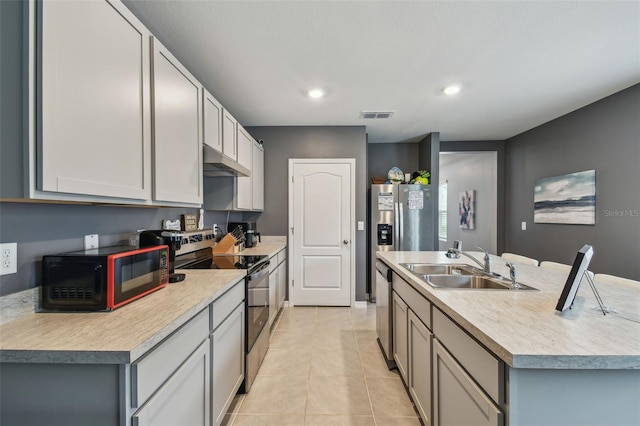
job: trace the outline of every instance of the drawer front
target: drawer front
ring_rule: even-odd
[[[221,296],[212,303],[212,314],[211,331],[215,330],[234,310],[240,303],[243,303],[245,296],[245,289],[244,280],[241,280]]]
[[[137,407],[141,405],[169,378],[201,343],[209,337],[209,309],[205,309],[198,314],[140,360],[132,365],[132,407]]]
[[[408,304],[411,309],[430,330],[432,328],[431,321],[431,303],[423,296],[419,293],[409,284],[396,274],[394,272],[392,279],[392,286],[394,291]]]
[[[501,405],[504,401],[504,367],[503,363],[486,350],[461,328],[438,309],[433,309],[433,332],[436,337],[495,402]]]

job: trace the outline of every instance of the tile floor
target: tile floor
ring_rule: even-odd
[[[376,340],[375,323],[375,304],[365,308],[298,307],[284,309],[272,330],[270,348],[249,394],[237,395],[223,423],[228,426],[251,425],[277,426],[312,425],[360,426],[371,425],[421,425],[396,369],[391,372],[387,369]]]

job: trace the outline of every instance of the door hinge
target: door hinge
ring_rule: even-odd
[[[293,184],[294,180],[294,176],[291,176],[291,181]]]
[[[289,228],[291,229],[291,234],[294,234],[294,227]]]
[[[294,286],[295,281],[293,279],[291,282],[291,287],[295,287]]]

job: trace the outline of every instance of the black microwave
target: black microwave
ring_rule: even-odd
[[[116,246],[43,256],[42,267],[42,309],[47,310],[78,311],[97,311],[112,310],[166,286],[169,280],[169,247],[164,245],[139,249],[133,246]]]

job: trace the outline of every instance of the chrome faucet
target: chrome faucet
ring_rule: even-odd
[[[469,258],[475,262],[482,267],[485,273],[491,274],[491,260],[488,251],[485,250],[478,246],[475,246],[484,252],[484,264],[477,259],[468,253],[464,251],[460,250],[456,248],[450,248],[448,253],[455,253],[459,255],[461,254]]]
[[[516,269],[514,264],[510,262],[506,262],[506,266],[508,266],[510,270],[511,288],[516,289],[520,288],[521,287],[516,278]]]

